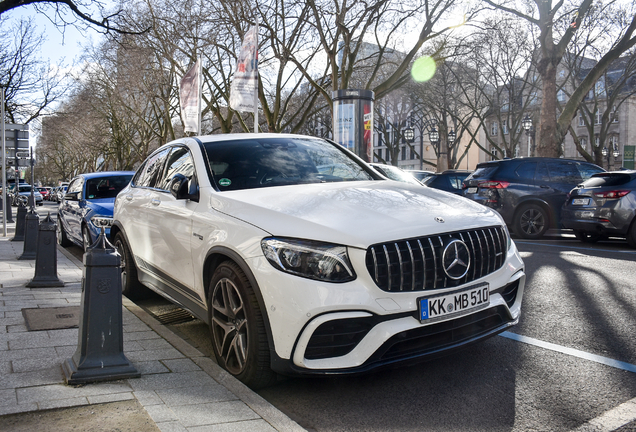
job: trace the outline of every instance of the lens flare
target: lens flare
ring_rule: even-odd
[[[419,58],[414,62],[411,70],[411,74],[413,79],[418,82],[425,82],[429,80],[434,76],[436,69],[436,65],[435,61],[432,57],[428,56],[424,56]]]

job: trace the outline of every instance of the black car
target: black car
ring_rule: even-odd
[[[435,173],[426,177],[422,182],[426,186],[442,190],[456,194],[461,195],[463,194],[462,183],[471,173],[471,171],[459,170],[447,170],[441,173]]]
[[[516,158],[493,161],[478,164],[476,170],[463,181],[464,196],[496,210],[501,214],[507,224],[512,227],[518,236],[528,239],[537,239],[543,236],[548,228],[561,228],[560,212],[569,192],[576,186],[593,175],[605,171],[600,167],[591,163],[559,158]]]
[[[596,174],[573,189],[562,209],[562,222],[564,227],[572,229],[576,237],[583,242],[593,242],[608,236],[614,236],[626,238],[630,246],[636,248],[636,171],[632,170]]]

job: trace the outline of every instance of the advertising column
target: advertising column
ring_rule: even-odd
[[[373,91],[352,89],[345,89],[336,91],[332,93],[334,114],[333,121],[334,140],[341,145],[350,150],[367,162],[373,162],[373,109],[374,95]]]

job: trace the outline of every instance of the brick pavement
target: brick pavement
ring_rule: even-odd
[[[80,305],[83,264],[62,248],[57,248],[58,276],[66,285],[60,288],[26,288],[25,284],[34,277],[35,260],[16,260],[23,252],[23,242],[11,242],[15,225],[8,223],[8,237],[0,237],[0,416],[10,414],[136,399],[162,431],[239,431],[243,432],[304,431],[300,426],[218,366],[214,361],[204,355],[127,299],[123,298],[123,319],[124,353],[141,374],[140,378],[73,386],[65,385],[62,362],[73,355],[78,345],[78,329],[28,331],[21,310],[25,308],[42,308]]]

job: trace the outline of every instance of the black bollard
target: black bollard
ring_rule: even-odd
[[[56,222],[52,220],[49,212],[47,218],[39,224],[39,228],[37,242],[35,275],[33,279],[27,283],[26,287],[33,288],[58,287],[64,286],[64,282],[59,279],[57,275],[57,253],[56,230]]]
[[[6,197],[6,201],[4,202],[4,206],[3,208],[4,212],[4,216],[7,223],[14,223],[14,221],[12,217],[12,213],[11,198],[9,194],[7,194]]]
[[[74,355],[62,364],[67,384],[73,385],[94,382],[138,377],[141,375],[123,354],[122,298],[121,271],[120,267],[121,259],[114,247],[107,239],[103,230],[95,243],[84,253],[84,273],[82,281],[82,296],[80,314],[78,346]]]
[[[15,234],[11,241],[24,241],[25,235],[25,230],[27,209],[25,204],[21,200],[18,205],[16,220]]]
[[[23,249],[23,254],[17,260],[30,260],[36,258],[37,241],[39,225],[39,216],[32,207],[27,213],[25,217],[25,231]]]

